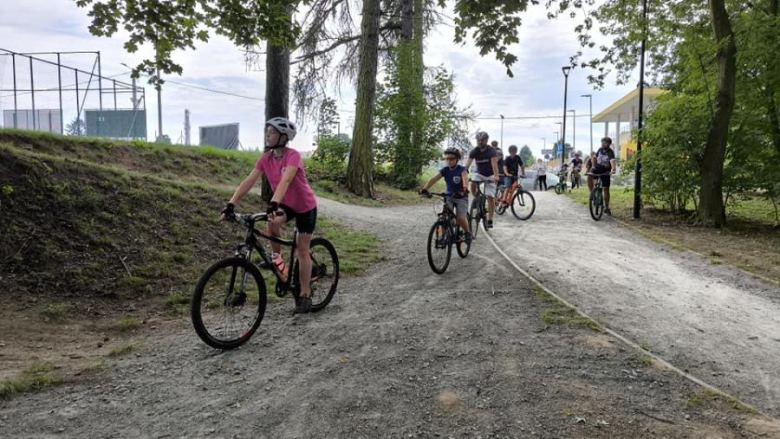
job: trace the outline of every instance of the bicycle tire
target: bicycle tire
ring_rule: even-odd
[[[428,261],[431,268],[436,274],[443,274],[446,270],[449,264],[451,257],[452,246],[451,237],[449,236],[450,230],[447,224],[437,221],[431,228],[428,238],[428,244],[427,251]],[[443,250],[444,254],[444,260],[439,267],[435,262],[433,253],[437,250]],[[445,247],[439,247],[443,243]]]
[[[469,243],[458,241],[456,244],[456,248],[458,255],[462,258],[466,258],[470,251],[471,243]],[[465,231],[461,231],[460,225],[456,225],[456,236],[461,236],[461,233],[465,235]],[[470,217],[469,222],[470,224]],[[472,238],[473,240],[473,235]]]
[[[589,199],[589,209],[591,217],[596,221],[600,220],[604,212],[603,199],[600,193],[599,195],[600,188],[595,188],[591,193]]]
[[[310,250],[312,257],[312,279],[316,279],[311,282],[311,295],[312,301],[311,312],[317,312],[325,308],[333,298],[337,289],[340,272],[339,262],[337,253],[333,244],[324,238],[313,238],[310,244]],[[300,283],[299,270],[299,260],[296,258],[293,272],[295,277]],[[299,289],[295,289],[293,294],[297,297],[299,294]],[[330,279],[330,285],[326,282],[320,283],[324,279]],[[320,289],[327,290],[322,293],[318,291]]]
[[[522,190],[517,190],[512,200],[511,208],[513,215],[519,220],[524,221],[531,218],[535,212],[536,205],[534,196],[529,192]],[[527,215],[523,215],[524,211],[519,208],[527,205],[530,204],[530,209],[527,210]],[[516,204],[518,208],[515,208]]]
[[[476,238],[478,233],[479,227],[480,217],[478,203],[478,198],[475,198],[472,202],[469,214],[469,218],[471,228],[472,238]]]
[[[265,312],[267,301],[266,286],[259,269],[248,261],[239,257],[232,257],[218,261],[205,271],[196,285],[191,302],[191,317],[194,328],[199,337],[208,345],[217,349],[227,350],[236,348],[249,340],[259,327]],[[244,322],[238,326],[243,327],[235,338],[223,338],[215,334],[218,327],[211,330],[204,321],[204,314],[201,308],[204,304],[210,316],[217,314],[210,311],[221,306],[225,308],[226,314],[236,314],[236,308],[243,308],[247,301],[254,298],[243,292],[234,296],[234,287],[239,269],[243,269],[245,273],[253,278],[257,289],[257,310],[250,319],[244,318]],[[223,300],[210,301],[211,297],[204,299],[204,295],[212,291],[209,287],[209,281],[215,278],[214,287],[217,298],[221,297],[218,291],[223,289],[225,285],[219,285],[220,279],[215,277],[221,270],[232,267],[227,294]],[[247,287],[250,282],[247,278]]]
[[[502,189],[498,189],[496,194],[495,201],[495,211],[498,215],[502,215],[506,212],[507,208],[506,204],[503,201],[506,195],[507,187]]]
[[[563,193],[563,191],[560,184],[556,184],[554,190],[557,195],[559,195]]]

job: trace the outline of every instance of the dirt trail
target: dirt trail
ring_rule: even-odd
[[[728,403],[700,395],[700,389],[677,375],[653,368],[615,340],[582,327],[548,326],[539,317],[550,305],[532,293],[530,285],[499,257],[485,239],[476,240],[470,257],[464,261],[455,256],[445,276],[432,274],[425,258],[425,237],[434,217],[432,207],[422,206],[386,210],[347,206],[321,199],[321,211],[353,226],[379,234],[386,240],[388,261],[372,269],[365,277],[344,279],[332,304],[320,314],[292,317],[290,302],[272,303],[259,331],[246,346],[232,352],[217,352],[202,344],[186,320],[148,338],[144,350],[111,362],[103,379],[59,387],[0,403],[0,437],[43,437],[58,434],[69,437],[265,437],[272,438],[337,437],[757,437],[780,432],[778,425],[737,411]]]
[[[499,222],[493,234],[512,258],[555,291],[587,313],[678,366],[775,416],[780,416],[780,287],[756,279],[733,267],[713,264],[688,252],[681,252],[649,241],[620,226],[610,218],[596,223],[590,218],[586,208],[565,197],[536,192],[538,207],[532,220],[525,223]]]

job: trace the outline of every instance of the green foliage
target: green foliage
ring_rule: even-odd
[[[441,155],[440,145],[452,135],[459,123],[463,123],[466,119],[454,119],[453,111],[456,107],[456,98],[454,88],[454,76],[441,67],[427,68],[423,93],[412,96],[406,96],[403,91],[406,83],[414,81],[413,70],[402,68],[407,58],[411,58],[411,50],[407,47],[394,51],[394,62],[390,63],[385,82],[378,85],[375,121],[376,146],[374,150],[374,160],[376,164],[391,164],[391,181],[397,186],[404,189],[416,187],[423,168]],[[422,133],[422,143],[416,147],[412,134],[416,131]],[[423,108],[423,112],[410,110],[410,106]]]
[[[527,168],[533,165],[535,161],[535,159],[531,150],[527,145],[524,145],[517,154],[520,156],[523,163]]]
[[[136,317],[126,317],[117,321],[116,327],[119,331],[124,332],[131,331],[137,329],[141,326],[141,320]]]
[[[320,137],[317,148],[312,157],[315,161],[327,167],[342,169],[344,165],[348,154],[350,150],[350,143],[345,136],[339,137],[327,135],[329,136]]]
[[[335,137],[333,129],[339,122],[339,114],[337,110],[336,100],[325,96],[320,105],[318,120],[318,127],[317,132],[318,138]]]
[[[264,39],[278,46],[292,46],[300,32],[299,26],[290,20],[287,10],[297,2],[281,0],[240,2],[232,0],[114,0],[110,1],[88,0],[76,0],[77,7],[90,8],[88,14],[92,20],[89,30],[95,36],[113,37],[120,29],[128,35],[124,47],[128,53],[136,53],[143,44],[152,44],[155,54],[153,59],[145,59],[132,70],[136,78],[141,71],[151,77],[151,83],[162,84],[157,72],[182,74],[182,67],[171,59],[175,50],[194,49],[196,43],[209,41],[210,30],[227,37],[237,45],[243,47],[252,46]]]
[[[482,56],[493,52],[497,59],[507,67],[506,74],[512,78],[511,66],[517,61],[517,56],[509,52],[509,46],[519,42],[518,31],[522,22],[519,14],[526,11],[530,4],[538,4],[537,0],[511,0],[503,1],[489,0],[462,0],[455,3],[455,42],[463,45],[472,30],[471,37],[474,41]],[[447,7],[447,1],[439,0],[440,7]]]
[[[65,133],[70,136],[84,136],[86,133],[86,125],[84,120],[77,118],[66,125],[65,129]]]

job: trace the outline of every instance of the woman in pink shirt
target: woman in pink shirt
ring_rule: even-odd
[[[312,267],[310,244],[316,223],[317,211],[317,200],[307,180],[301,156],[296,150],[288,147],[288,142],[293,140],[297,132],[294,123],[284,118],[278,117],[267,120],[265,138],[267,151],[262,155],[249,175],[238,187],[227,206],[223,211],[223,220],[225,215],[233,212],[235,206],[264,173],[267,177],[274,193],[267,210],[269,215],[268,232],[273,236],[281,236],[281,225],[295,218],[298,233],[296,245],[300,268],[301,295],[296,307],[296,313],[308,313],[311,307],[310,286]],[[288,274],[288,268],[281,257],[279,244],[272,243],[272,260],[284,277]]]

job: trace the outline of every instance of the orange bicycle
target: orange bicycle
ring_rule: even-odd
[[[496,202],[496,213],[503,215],[509,207],[514,215],[518,220],[526,221],[535,213],[535,200],[532,194],[524,189],[520,183],[520,179],[514,179],[513,184],[509,187],[502,185],[497,189]]]

